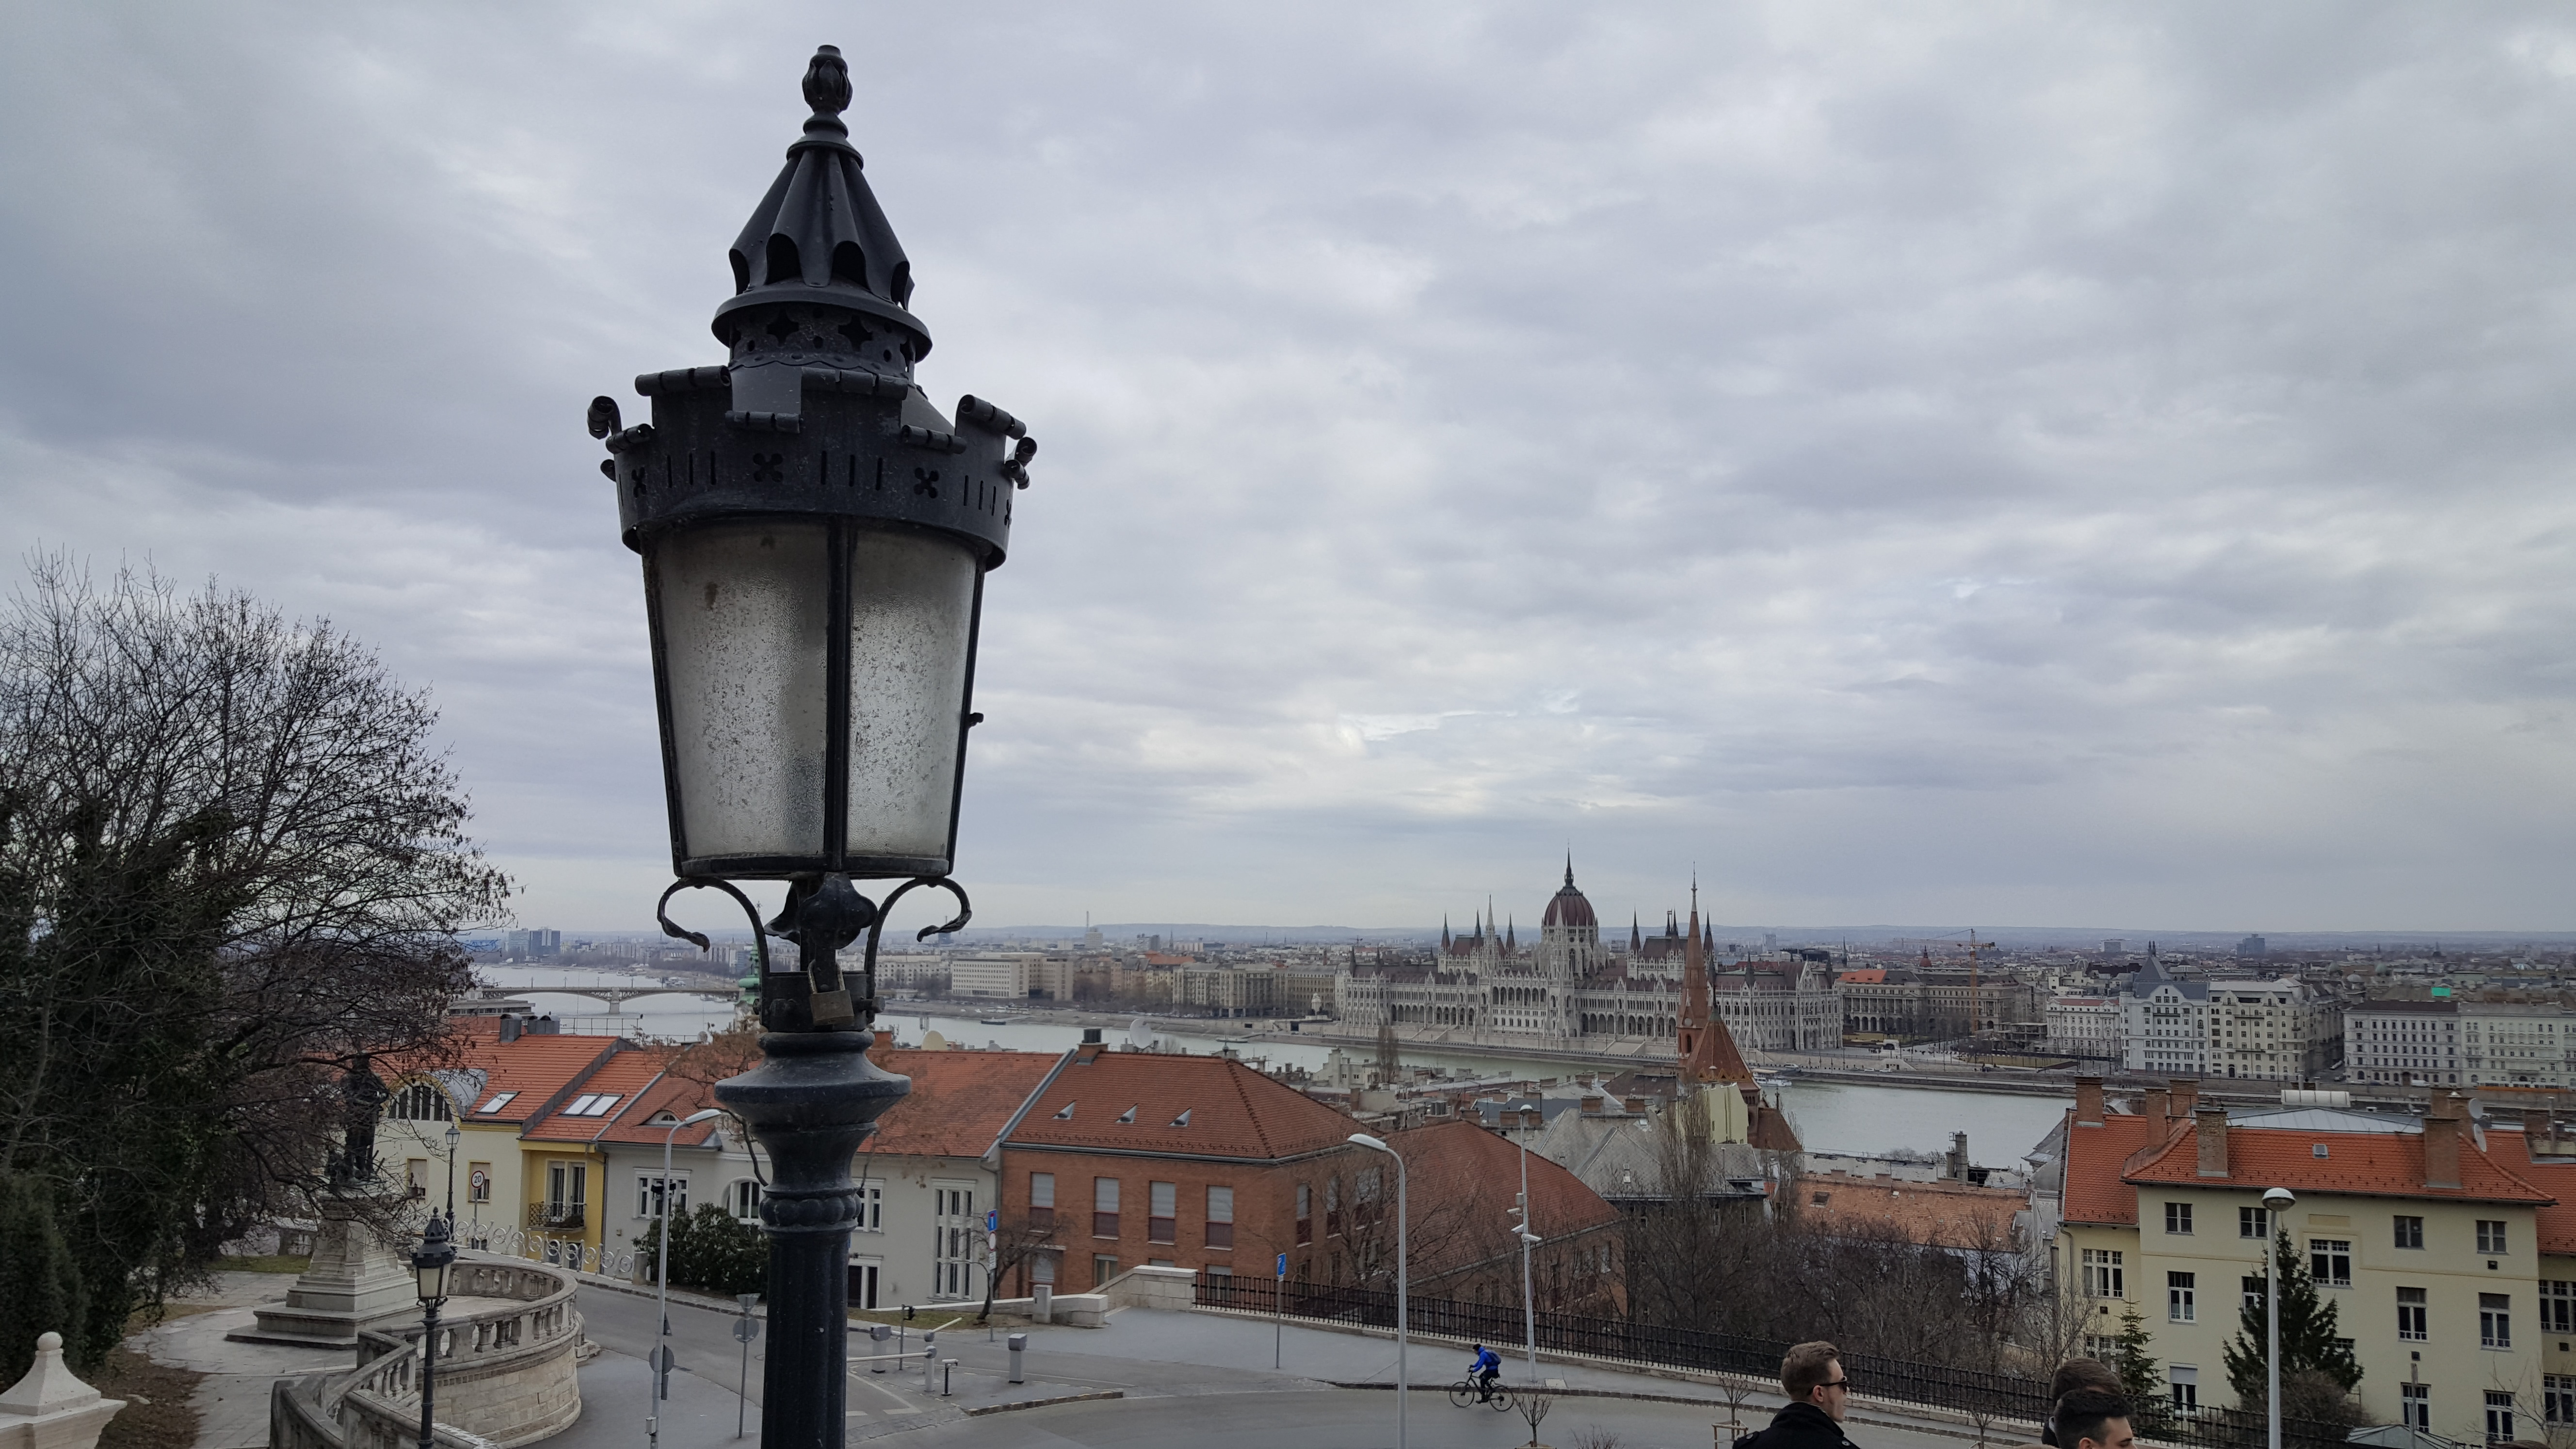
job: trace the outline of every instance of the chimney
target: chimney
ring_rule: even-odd
[[[2198,1107],[2193,1114],[2198,1153],[2197,1175],[2204,1178],[2225,1178],[2229,1176],[2228,1126],[2225,1109],[2220,1106]]]
[[[1580,1109],[1584,1115],[1600,1115],[1604,1105],[1604,1099],[1597,1095],[1589,1095],[1581,1099]]]
[[[889,1028],[880,1028],[875,1030],[872,1054],[882,1054],[893,1048],[893,1031]]]
[[[1076,1064],[1088,1064],[1095,1060],[1104,1050],[1100,1028],[1091,1027],[1083,1029],[1083,1038],[1077,1049]]]
[[[1542,1109],[1533,1106],[1524,1108],[1522,1112],[1522,1124],[1525,1129],[1535,1130],[1544,1126],[1544,1118]]]
[[[499,1041],[504,1044],[515,1042],[521,1036],[521,1025],[520,1018],[513,1014],[503,1014],[499,1021]]]
[[[2452,1091],[2436,1097],[2428,1106],[2423,1122],[2425,1173],[2425,1188],[2460,1188],[2460,1095]]]
[[[1646,1112],[1646,1099],[1641,1096],[1629,1096],[1624,1101],[1624,1110],[1631,1114],[1642,1115]]]
[[[2522,1113],[2526,1152],[2534,1158],[2544,1154],[2554,1135],[2550,1115],[2546,1109],[2531,1108]]]
[[[2141,1113],[2157,1128],[2163,1128],[2170,1120],[2170,1102],[2168,1089],[2162,1085],[2146,1089]]]
[[[2095,1076],[2084,1076],[2076,1079],[2076,1123],[2080,1125],[2101,1125],[2104,1111],[2102,1078]]]
[[[2171,1115],[2175,1120],[2192,1119],[2197,1116],[2199,1080],[2188,1078],[2172,1079],[2170,1086]]]

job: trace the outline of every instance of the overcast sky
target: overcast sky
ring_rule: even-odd
[[[1568,849],[1605,919],[1682,906],[1692,868],[1727,923],[2083,924],[2249,930],[2576,927],[2576,144],[2576,10],[2529,4],[1122,6],[5,4],[0,61],[0,535],[230,583],[357,631],[435,699],[491,852],[523,881],[522,921],[572,930],[642,928],[668,867],[639,582],[581,413],[643,371],[722,361],[707,321],[731,288],[724,253],[799,131],[805,57],[830,41],[853,62],[852,137],[913,266],[933,398],[992,397],[1043,444],[989,603],[959,867],[986,924],[1161,920],[1409,926],[1496,905],[1530,925]]]

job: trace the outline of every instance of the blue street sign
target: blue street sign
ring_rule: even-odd
[[[985,1216],[985,1230],[989,1233],[998,1231],[998,1210],[988,1210]]]
[[[1277,1255],[1276,1266],[1276,1276],[1284,1280],[1287,1267],[1287,1255],[1283,1252]]]

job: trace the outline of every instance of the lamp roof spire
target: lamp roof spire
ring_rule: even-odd
[[[880,352],[898,352],[904,373],[931,348],[928,329],[907,309],[913,286],[908,260],[864,175],[862,155],[851,145],[842,115],[854,96],[847,66],[837,47],[819,46],[802,81],[803,95],[812,112],[786,154],[786,164],[728,252],[736,294],[718,307],[713,326],[718,339],[733,347],[749,319],[735,315],[747,308],[790,302],[828,305],[880,319],[897,335],[876,338],[899,346],[850,345],[863,359],[895,364]]]

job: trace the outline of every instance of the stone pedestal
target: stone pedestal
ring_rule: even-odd
[[[0,1396],[0,1449],[92,1449],[108,1421],[124,1406],[124,1401],[104,1399],[98,1391],[72,1375],[63,1360],[61,1335],[49,1331],[39,1336],[36,1360],[20,1381]]]
[[[256,1327],[226,1336],[237,1341],[355,1349],[360,1330],[412,1322],[420,1314],[413,1274],[360,1218],[366,1206],[383,1206],[383,1200],[334,1195],[322,1199],[315,1251],[307,1270],[295,1280],[284,1306],[255,1308]]]

